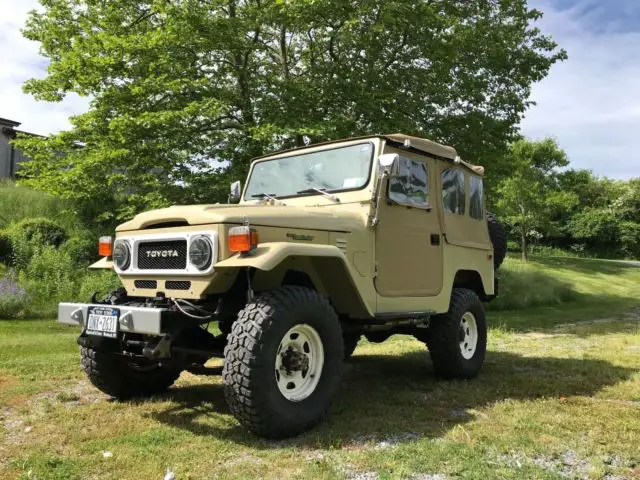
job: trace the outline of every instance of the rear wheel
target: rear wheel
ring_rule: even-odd
[[[436,373],[445,379],[462,378],[468,379],[476,377],[481,369],[485,358],[487,337],[486,328],[486,322],[483,305],[476,293],[471,290],[462,288],[453,288],[449,311],[435,316],[431,320],[427,342],[429,351]]]
[[[143,359],[132,361],[114,352],[98,350],[87,347],[81,347],[81,362],[84,370],[92,384],[107,395],[122,400],[134,397],[141,397],[150,396],[164,392],[173,384],[180,374],[180,370],[164,366],[154,361]]]
[[[283,438],[301,433],[318,423],[327,410],[340,381],[344,354],[341,328],[335,311],[326,299],[313,290],[298,286],[284,286],[276,290],[259,295],[242,310],[232,328],[225,351],[223,374],[226,400],[231,411],[242,424],[257,435],[272,438]]]

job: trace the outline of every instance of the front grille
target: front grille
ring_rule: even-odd
[[[171,290],[189,290],[191,287],[191,282],[189,281],[166,281],[165,286],[166,289]]]
[[[138,247],[138,269],[143,270],[179,270],[186,269],[187,261],[187,244],[186,240],[167,240],[165,241],[156,241],[140,243]]]
[[[135,280],[134,283],[135,287],[141,289],[153,289],[157,288],[157,281],[153,280]]]

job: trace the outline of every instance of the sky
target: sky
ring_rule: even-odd
[[[543,11],[544,17],[536,24],[543,32],[552,36],[568,53],[569,59],[553,66],[547,78],[532,87],[532,99],[536,104],[527,113],[521,125],[523,135],[535,139],[553,136],[567,153],[573,168],[590,168],[595,174],[618,178],[640,177],[640,0],[529,0],[530,6]],[[38,102],[22,91],[21,85],[26,79],[42,77],[46,74],[47,60],[38,55],[38,44],[24,39],[20,32],[29,11],[37,6],[36,0],[0,0],[0,117],[22,122],[21,129],[38,134],[47,134],[70,128],[69,116],[87,111],[89,101],[72,93],[61,103]]]

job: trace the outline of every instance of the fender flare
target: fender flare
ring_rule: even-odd
[[[233,269],[251,267],[263,271],[271,271],[288,259],[295,257],[308,258],[316,261],[315,265],[320,270],[321,276],[328,277],[333,274],[339,274],[334,268],[341,267],[346,275],[349,285],[348,291],[343,292],[343,288],[332,281],[323,282],[335,306],[339,309],[340,302],[337,298],[338,294],[350,296],[352,301],[355,294],[359,308],[347,313],[366,316],[371,316],[372,312],[362,296],[357,280],[362,277],[350,266],[344,253],[338,247],[331,245],[295,243],[285,242],[268,242],[261,244],[249,254],[244,256],[237,254],[216,263],[215,270],[228,268]]]

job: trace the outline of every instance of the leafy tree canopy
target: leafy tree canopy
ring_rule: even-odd
[[[349,2],[338,0],[108,0],[42,0],[43,12],[31,12],[23,35],[41,43],[41,53],[51,61],[46,78],[29,80],[24,88],[39,100],[58,101],[71,91],[92,98],[90,111],[73,119],[73,129],[48,139],[20,139],[18,145],[35,160],[25,166],[26,184],[83,203],[104,203],[103,220],[124,219],[142,209],[175,203],[216,201],[225,198],[227,180],[245,175],[250,157],[299,144],[304,134],[316,141],[363,134],[401,131],[453,144],[470,160],[490,164],[517,134],[517,125],[529,104],[530,85],[546,76],[552,63],[567,57],[551,39],[532,26],[542,13],[527,7],[526,0],[360,0]]]

